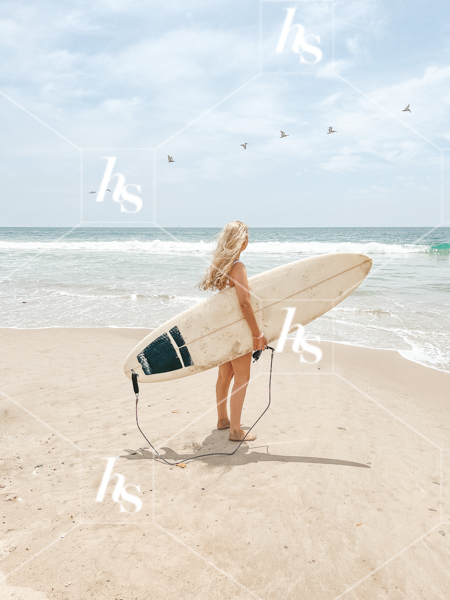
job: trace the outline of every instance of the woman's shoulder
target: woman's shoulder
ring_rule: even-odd
[[[229,272],[230,277],[232,275],[234,276],[240,273],[246,273],[246,268],[243,262],[241,261],[235,261],[232,266]]]
[[[241,266],[237,268],[240,268],[245,267],[244,263],[241,261],[235,261],[232,266],[232,270],[236,265],[240,265]]]

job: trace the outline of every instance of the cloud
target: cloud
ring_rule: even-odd
[[[104,108],[108,112],[115,115],[126,116],[131,116],[134,111],[133,109],[141,104],[141,99],[138,97],[134,97],[130,99],[124,99],[120,98],[116,99],[110,99],[105,101],[101,104],[101,108]]]
[[[345,59],[337,59],[339,60],[325,62],[321,63],[318,69],[316,74],[317,78],[322,79],[331,79],[335,78],[337,74],[340,74],[354,67],[355,63],[356,62]]]
[[[359,169],[364,165],[361,157],[354,153],[353,149],[349,147],[343,147],[340,152],[340,153],[334,156],[328,161],[320,164],[321,169],[338,173],[355,171]]]

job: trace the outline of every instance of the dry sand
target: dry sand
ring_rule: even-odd
[[[153,460],[134,422],[134,394],[121,369],[124,357],[145,332],[141,330],[99,329],[56,329],[48,330],[0,330],[1,482],[0,598],[13,600],[160,599],[228,599],[301,600],[450,599],[450,476],[450,375],[409,362],[397,353],[322,343],[324,356],[319,366],[303,364],[290,352],[274,356],[273,405],[257,427],[258,441],[244,445],[234,457],[211,457],[188,463],[186,468],[170,467]],[[167,457],[174,458],[210,451],[232,451],[236,446],[227,440],[227,432],[215,430],[214,386],[216,370],[188,378],[141,387],[140,422],[149,439],[162,446]],[[250,425],[267,405],[269,352],[254,367],[243,415],[244,425]],[[112,498],[117,479],[143,503],[139,512],[133,503]],[[115,457],[113,476],[102,502],[95,501],[108,459]]]

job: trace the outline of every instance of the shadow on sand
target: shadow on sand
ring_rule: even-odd
[[[230,466],[236,466],[262,462],[303,463],[312,463],[336,465],[351,467],[372,468],[367,464],[337,459],[316,457],[269,454],[269,445],[259,446],[250,446],[246,441],[234,455],[202,456],[200,455],[218,452],[225,453],[231,453],[236,448],[236,444],[228,440],[228,431],[214,430],[197,448],[195,444],[191,454],[180,454],[170,448],[164,447],[158,450],[167,461],[188,461],[193,458],[205,464]],[[120,457],[132,460],[155,460],[161,462],[159,458],[150,450],[145,448],[141,448],[137,450],[125,449],[128,454]],[[257,452],[257,448],[265,448],[266,452]]]

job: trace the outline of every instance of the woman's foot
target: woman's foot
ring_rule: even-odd
[[[237,429],[239,430],[234,430],[230,431],[230,433],[229,437],[230,441],[234,441],[238,442],[242,441],[245,437],[245,441],[253,441],[257,439],[257,435],[250,434],[246,436],[247,432],[241,429]]]
[[[230,426],[230,420],[227,418],[223,418],[218,420],[217,429],[219,430],[228,429]]]

